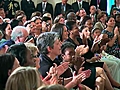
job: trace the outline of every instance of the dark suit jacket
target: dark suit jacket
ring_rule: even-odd
[[[88,2],[84,2],[83,0],[82,5],[82,9],[83,7],[88,15],[89,15],[89,8],[90,10],[89,3]],[[78,2],[74,2],[72,5],[72,8],[76,14],[77,10],[78,12],[79,10]]]
[[[46,6],[45,11],[46,12],[50,13],[52,16],[53,18],[53,8],[52,4],[51,4],[47,2]],[[43,16],[42,4],[42,2],[38,4],[37,5],[36,10],[41,12]]]
[[[99,6],[100,10],[105,11],[107,11],[107,0],[101,0]]]
[[[27,0],[22,0],[21,3],[21,11],[22,9],[25,13],[28,19],[30,19],[31,15],[35,10],[35,6],[33,1],[31,0],[30,0],[30,4]]]
[[[54,17],[55,15],[55,17],[61,14],[61,8],[62,2],[58,3],[57,3],[55,7]],[[66,6],[66,11],[64,12],[66,12],[71,9],[71,5],[67,3]]]
[[[101,0],[99,5],[99,9],[103,11],[107,11],[107,0]],[[95,6],[97,7],[97,0],[91,0],[90,6],[94,5]]]

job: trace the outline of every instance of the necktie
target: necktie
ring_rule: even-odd
[[[83,8],[82,7],[81,3],[79,1],[79,9]]]
[[[65,12],[65,5],[62,5],[61,8],[61,12],[64,16]]]
[[[99,9],[100,0],[97,0],[97,6]]]
[[[44,14],[45,10],[45,2],[43,2],[43,7],[42,5],[43,12]]]

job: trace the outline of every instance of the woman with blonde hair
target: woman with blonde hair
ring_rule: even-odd
[[[39,87],[43,85],[44,85],[40,77],[40,73],[39,72],[36,68],[28,67],[21,67],[17,68],[17,69],[13,71],[13,73],[9,76],[8,81],[7,81],[5,90],[35,90]]]
[[[36,67],[37,69],[40,68],[40,64],[39,66],[40,60],[39,55],[39,51],[37,47],[38,46],[36,46],[32,43],[25,43],[26,46],[31,52],[32,57],[36,64]]]

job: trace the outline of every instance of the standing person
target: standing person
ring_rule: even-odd
[[[21,3],[21,11],[22,9],[25,13],[27,17],[27,19],[30,19],[31,15],[35,10],[35,6],[33,1],[31,0],[22,0]]]
[[[90,6],[94,5],[95,6],[102,11],[107,11],[107,0],[91,0],[90,5]]]
[[[41,12],[42,14],[42,15],[47,12],[51,14],[53,18],[53,8],[52,3],[51,5],[48,1],[47,3],[47,0],[42,0],[42,2],[37,4],[36,10]]]
[[[80,8],[84,8],[87,14],[89,14],[89,10],[90,6],[89,8],[89,3],[82,0],[76,0],[76,2],[72,3],[72,8],[76,14],[77,15],[78,15]]]
[[[55,7],[54,17],[58,16],[59,15],[65,16],[66,12],[71,9],[71,5],[66,2],[69,0],[62,0],[62,2],[56,4]]]
[[[18,1],[10,0],[6,0],[5,3],[4,8],[6,13],[6,17],[11,19],[14,18],[15,14],[16,11],[19,10],[20,10],[20,6]]]

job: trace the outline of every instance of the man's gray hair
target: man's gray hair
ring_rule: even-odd
[[[59,35],[55,32],[43,32],[45,33],[41,33],[38,37],[36,42],[37,44],[37,46],[40,51],[40,53],[44,54],[48,54],[49,53],[47,49],[48,46],[52,48],[54,47],[54,43],[58,38],[59,40]]]
[[[11,35],[11,39],[14,41],[16,41],[17,37],[22,37],[23,35],[22,29],[23,31],[23,29],[27,31],[25,27],[23,26],[15,26],[17,27],[13,28]]]

